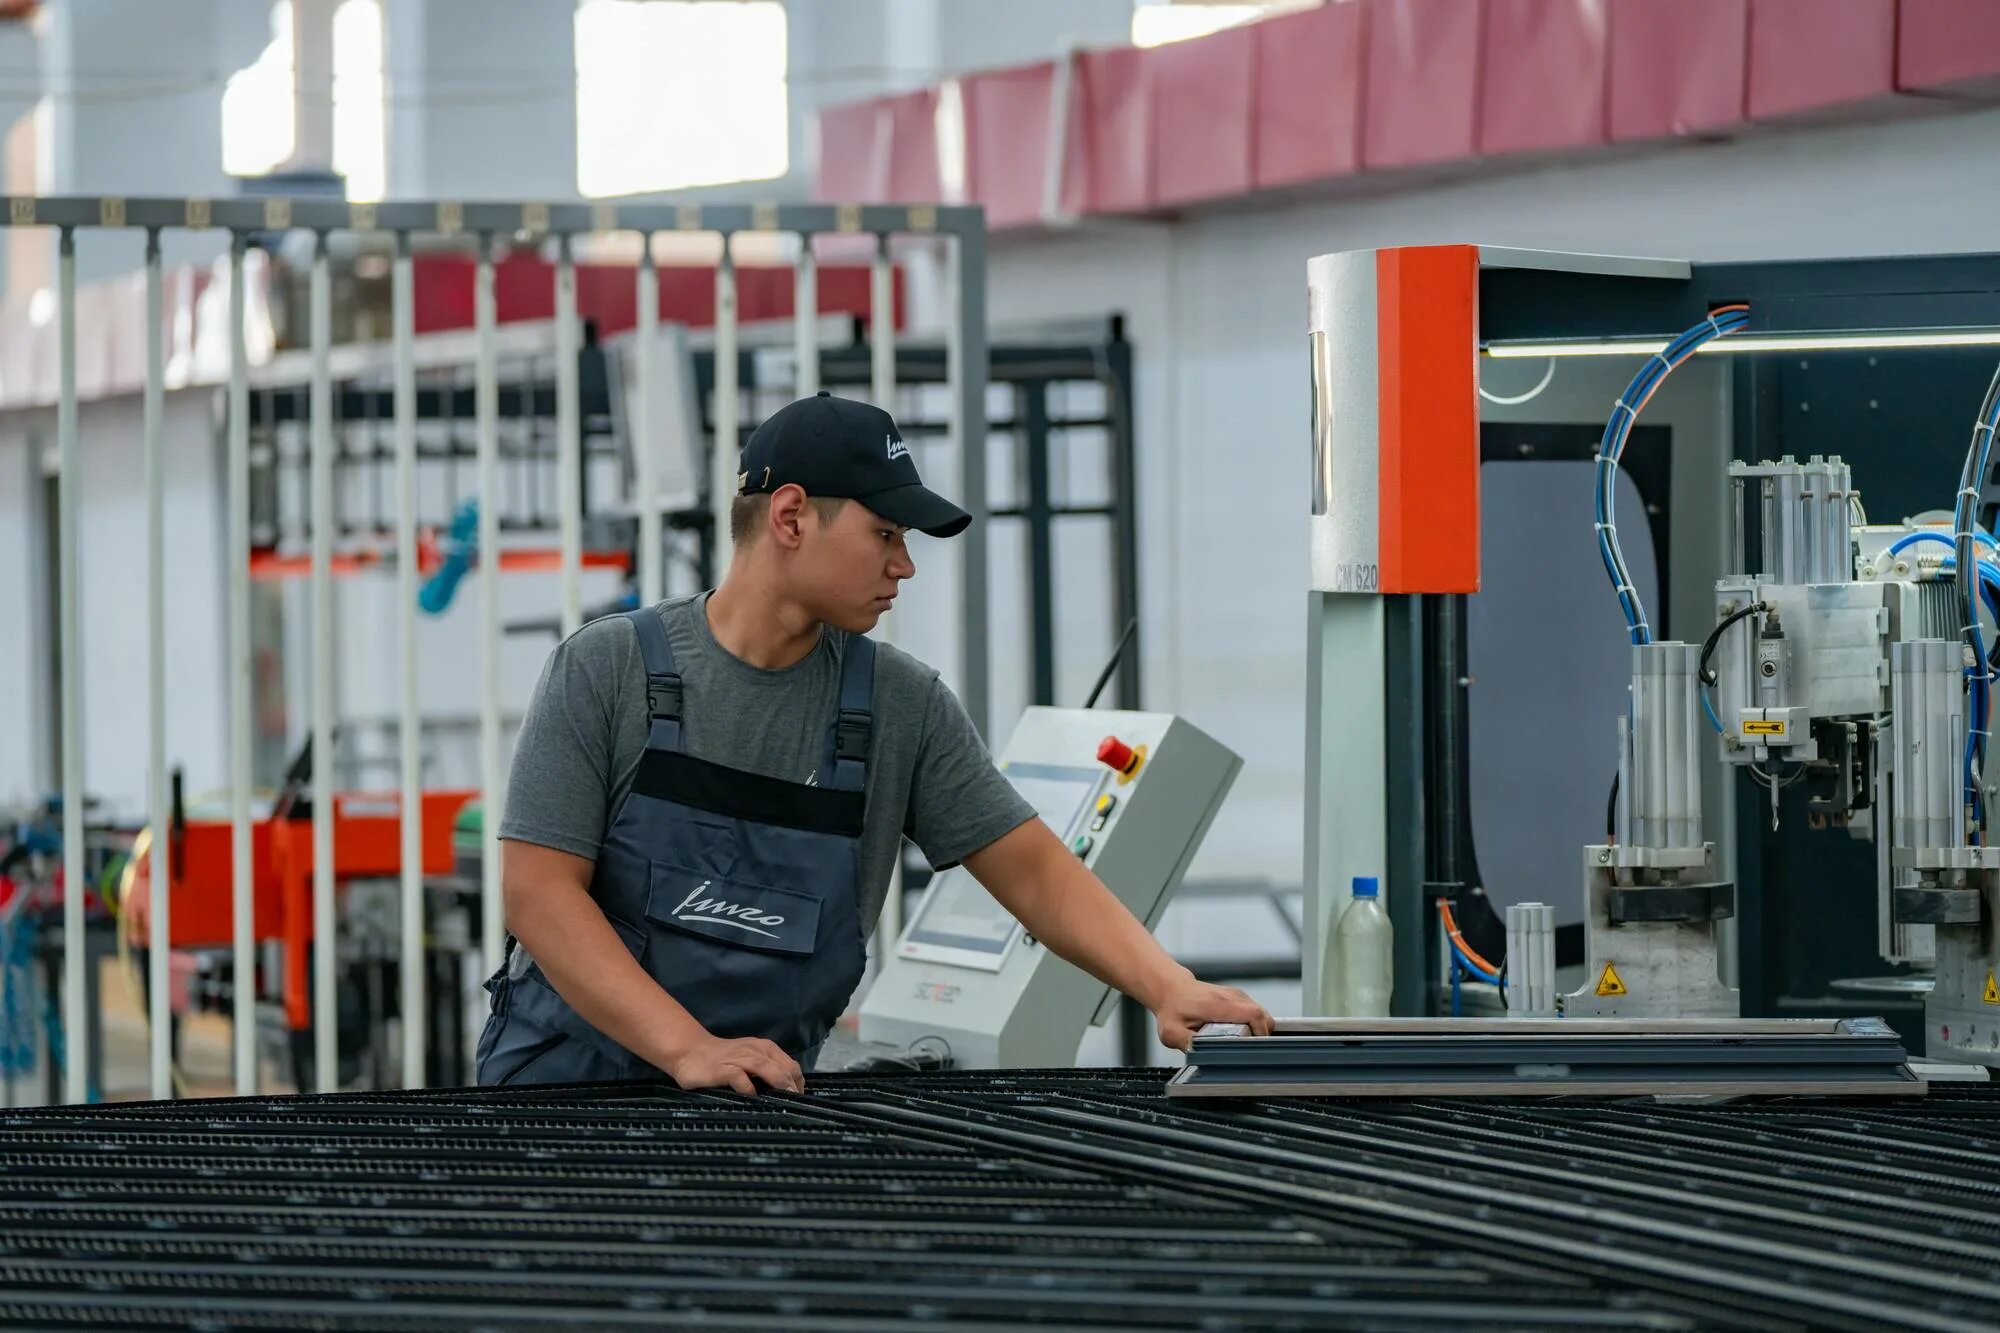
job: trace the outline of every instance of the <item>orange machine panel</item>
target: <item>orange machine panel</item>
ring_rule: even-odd
[[[1470,593],[1479,587],[1477,332],[1478,249],[1472,246],[1388,248],[1377,252],[1379,540],[1381,593]]]
[[[224,947],[233,941],[233,878],[232,827],[227,820],[188,820],[173,885],[170,937],[174,948]],[[254,937],[260,941],[283,938],[290,932],[310,937],[310,912],[294,901],[302,891],[309,906],[312,847],[310,820],[280,822],[264,819],[252,825],[253,909]],[[400,804],[396,793],[336,793],[335,872],[339,880],[400,874]],[[459,812],[477,793],[466,789],[425,792],[422,799],[422,870],[427,875],[444,874],[454,867],[452,828]],[[153,856],[150,849],[136,864],[134,882],[121,911],[134,942],[146,943],[150,913],[149,887]]]

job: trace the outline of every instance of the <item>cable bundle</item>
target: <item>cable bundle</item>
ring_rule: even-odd
[[[1973,664],[1967,671],[1970,722],[1967,733],[1964,759],[1966,803],[1970,809],[1974,829],[1973,842],[1980,842],[1985,823],[1985,812],[1979,789],[1984,762],[1994,673],[1979,621],[1979,599],[1988,582],[1985,572],[1993,566],[1976,560],[1977,503],[1988,469],[1996,429],[2000,431],[2000,368],[1996,368],[1973,427],[1954,510],[1954,571],[1966,614],[1963,630],[1973,648]]]
[[[1715,308],[1706,320],[1685,331],[1647,361],[1616,402],[1604,432],[1596,461],[1595,528],[1600,555],[1617,594],[1633,645],[1652,643],[1652,632],[1636,589],[1632,583],[1617,536],[1615,520],[1615,484],[1618,465],[1632,425],[1650,397],[1673,371],[1705,343],[1748,326],[1748,305],[1738,304]]]

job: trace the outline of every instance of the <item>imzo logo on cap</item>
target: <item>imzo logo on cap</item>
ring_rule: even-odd
[[[906,442],[891,436],[886,438],[886,458],[891,461],[909,456],[910,452]]]

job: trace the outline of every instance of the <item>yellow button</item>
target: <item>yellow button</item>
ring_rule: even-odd
[[[1094,811],[1101,816],[1109,813],[1115,806],[1117,799],[1112,793],[1103,793],[1097,800]]]

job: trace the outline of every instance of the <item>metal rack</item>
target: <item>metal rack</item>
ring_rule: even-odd
[[[496,339],[495,378],[501,534],[560,535],[556,369],[545,339],[504,336]],[[333,371],[333,508],[336,544],[393,540],[395,533],[394,365],[389,348],[353,347]],[[310,358],[290,352],[252,378],[250,401],[252,551],[307,549],[310,538]],[[418,527],[444,528],[476,483],[478,414],[472,362],[449,360],[428,366],[419,360],[415,401]],[[594,516],[593,492],[626,466],[627,446],[614,435],[605,348],[589,339],[578,353],[579,485],[586,548],[605,543],[606,535],[589,531]]]
[[[659,405],[650,352],[660,334],[654,232],[708,232],[720,236],[715,328],[720,364],[733,369],[738,327],[733,237],[751,231],[799,238],[794,298],[799,389],[818,386],[815,235],[872,238],[871,309],[892,309],[892,237],[941,242],[949,284],[946,355],[956,438],[965,464],[961,498],[972,513],[984,509],[986,350],[984,224],[979,208],[918,206],[411,201],[375,204],[320,198],[144,198],[8,197],[0,225],[56,229],[56,291],[58,496],[56,625],[60,668],[54,711],[60,738],[65,882],[84,883],[80,569],[83,474],[79,423],[76,246],[78,232],[126,231],[144,276],[146,362],[141,418],[146,491],[149,825],[168,827],[165,681],[163,404],[165,385],[162,235],[187,229],[227,233],[229,339],[225,497],[233,976],[253,976],[252,627],[251,369],[246,321],[246,256],[298,232],[309,242],[305,435],[308,454],[313,749],[333,753],[335,661],[332,608],[335,436],[332,246],[359,232],[392,240],[390,408],[396,469],[395,540],[403,681],[400,810],[420,808],[416,642],[418,396],[412,248],[431,239],[475,252],[472,415],[480,551],[499,552],[500,426],[494,252],[505,241],[545,244],[554,249],[553,431],[562,631],[573,632],[582,621],[584,431],[575,242],[594,233],[631,232],[643,243],[635,278],[640,372],[636,418],[640,596],[659,596],[661,537],[652,460]],[[485,805],[481,948],[487,968],[497,966],[502,946],[497,820],[501,788],[497,595],[492,578],[480,580],[482,798]],[[960,695],[976,725],[987,722],[987,550],[977,529],[962,544],[964,677]],[[419,822],[402,818],[401,910],[404,1014],[422,1015],[428,998],[422,966],[423,895]],[[311,934],[326,942],[335,936],[333,819],[331,763],[314,770]],[[85,952],[70,946],[63,959],[62,1010],[68,1021],[63,1095],[75,1102],[88,1097]],[[254,996],[239,985],[233,1005],[235,1084],[245,1094],[257,1088]],[[149,1044],[153,1093],[170,1093],[170,1051],[164,1024],[155,1024]],[[409,1022],[404,1036],[404,1082],[420,1086],[426,1065],[422,1022]],[[316,1024],[315,1063],[323,1090],[335,1086],[335,1024]],[[150,1012],[169,1011],[164,949],[155,951],[148,988]],[[315,968],[312,1005],[322,1016],[335,1011],[334,966]],[[83,939],[84,894],[68,894],[62,908],[64,939]],[[155,893],[152,928],[171,941],[169,893]],[[734,475],[735,450],[718,447],[708,466],[715,477]],[[893,391],[893,360],[877,358],[879,397]],[[717,399],[732,413],[737,395],[725,384]],[[725,422],[715,435],[733,446],[736,428]],[[712,484],[709,497],[721,509],[728,488]]]
[[[805,1097],[687,1093],[652,1084],[55,1108],[0,1116],[0,1323],[118,1328],[201,1322],[214,1327],[657,1326],[952,1329],[1039,1326],[1253,1329],[1530,1327],[1535,1328],[1980,1329],[2000,1321],[2000,1234],[1981,1202],[2000,1188],[2000,1090],[1943,1086],[1922,1106],[1797,1099],[1703,1106],[1626,1102],[1167,1103],[1162,1070],[818,1077]]]

